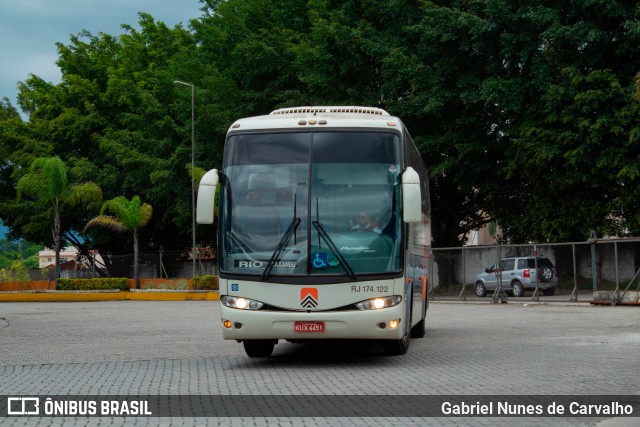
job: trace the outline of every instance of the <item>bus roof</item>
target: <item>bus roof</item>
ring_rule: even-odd
[[[269,115],[250,117],[236,120],[229,129],[229,132],[239,130],[256,130],[279,129],[327,127],[336,128],[380,128],[393,129],[402,132],[402,128],[400,119],[391,115],[383,109],[372,107],[346,106],[311,106],[309,107],[301,107],[285,108],[272,111]]]

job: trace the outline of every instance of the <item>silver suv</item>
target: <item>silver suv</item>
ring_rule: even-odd
[[[475,286],[476,294],[480,297],[484,297],[488,291],[492,291],[496,289],[498,285],[498,272],[502,271],[502,286],[505,291],[509,291],[516,297],[521,297],[525,295],[525,290],[534,290],[536,286],[536,277],[538,281],[538,288],[542,291],[544,295],[554,295],[558,280],[556,269],[549,259],[543,256],[537,256],[537,272],[536,269],[536,259],[532,256],[525,257],[512,257],[506,258],[486,269],[484,273],[478,274],[475,279]]]

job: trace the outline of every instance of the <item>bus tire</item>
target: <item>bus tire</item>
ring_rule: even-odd
[[[257,357],[270,357],[273,351],[276,341],[272,340],[244,340],[243,343],[245,351],[248,356],[252,358]]]
[[[410,328],[406,329],[404,337],[399,340],[383,340],[383,347],[385,354],[392,356],[403,355],[407,353],[410,343]]]

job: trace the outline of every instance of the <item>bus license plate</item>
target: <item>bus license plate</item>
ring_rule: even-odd
[[[309,333],[320,333],[324,332],[324,322],[312,321],[295,321],[294,324],[294,332]]]

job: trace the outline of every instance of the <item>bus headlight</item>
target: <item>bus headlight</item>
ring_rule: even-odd
[[[253,300],[247,298],[231,296],[220,296],[220,302],[224,305],[230,308],[245,310],[258,310],[262,308],[264,304],[261,302]]]
[[[364,310],[372,310],[386,308],[394,306],[398,304],[402,301],[402,297],[398,295],[393,295],[395,296],[381,297],[374,298],[359,302],[355,304],[359,309]]]

